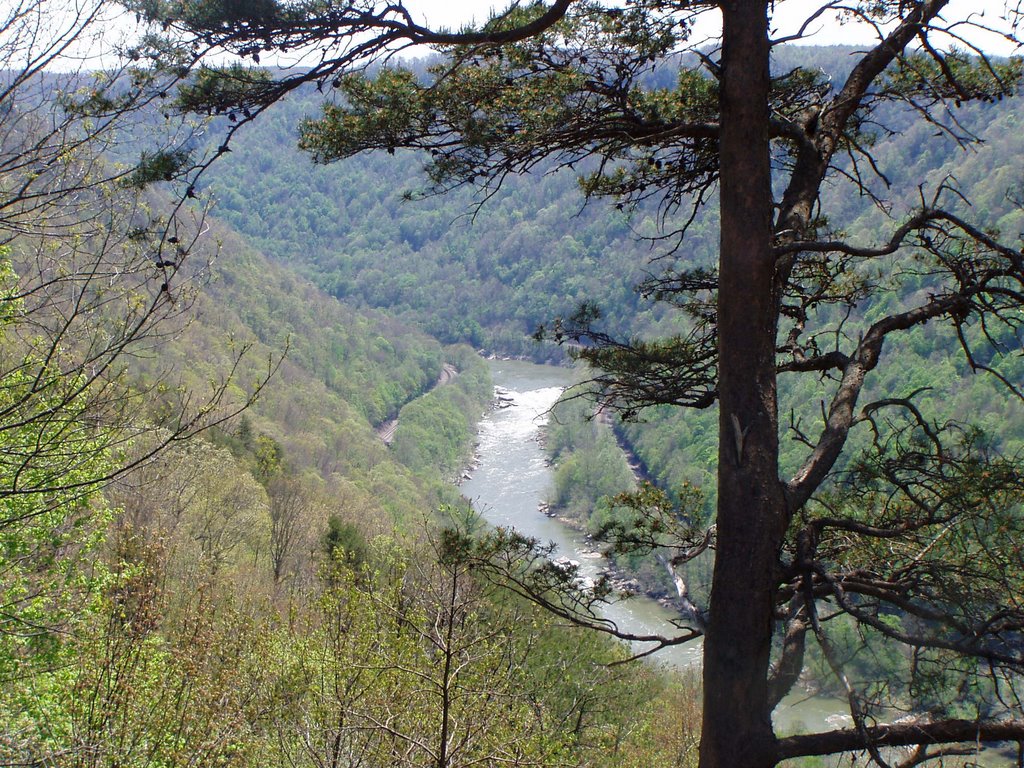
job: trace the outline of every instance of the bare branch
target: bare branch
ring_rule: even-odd
[[[952,744],[968,742],[989,743],[1024,740],[1024,721],[1016,720],[990,722],[962,720],[941,720],[936,722],[920,722],[873,726],[866,727],[864,735],[857,729],[851,729],[787,737],[777,740],[777,754],[779,759],[831,754],[865,749],[864,736],[878,747],[889,747]]]

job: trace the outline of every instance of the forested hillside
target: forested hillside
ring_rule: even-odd
[[[570,173],[509,179],[500,193],[478,207],[480,199],[468,188],[439,196],[421,197],[430,183],[419,170],[423,159],[411,153],[377,154],[330,166],[316,165],[296,147],[299,121],[316,109],[318,95],[310,94],[308,100],[285,101],[241,133],[229,156],[221,158],[203,180],[216,202],[216,213],[249,237],[274,259],[287,262],[345,303],[374,307],[415,324],[446,343],[463,342],[502,353],[544,357],[553,353],[530,338],[540,323],[571,312],[586,299],[610,308],[611,323],[620,330],[651,322],[658,312],[645,309],[632,288],[644,278],[648,258],[656,252],[636,234],[653,228],[601,204],[584,208],[575,176]]]
[[[470,765],[493,763],[640,766],[689,748],[682,737],[641,738],[653,724],[692,708],[679,685],[658,680],[642,669],[608,669],[622,650],[566,631],[535,607],[487,585],[445,547],[441,526],[475,519],[451,481],[469,459],[476,422],[493,393],[484,363],[469,346],[447,346],[376,310],[342,305],[205,211],[203,199],[175,207],[160,165],[189,141],[190,128],[155,130],[146,74],[106,78],[87,71],[45,71],[71,43],[100,34],[110,3],[77,4],[78,15],[47,0],[0,12],[0,455],[0,764],[77,766]],[[377,434],[382,423],[399,420],[391,448]],[[606,703],[630,700],[628,712]]]
[[[685,252],[671,253],[674,239],[651,242],[657,211],[622,209],[600,198],[585,206],[577,178],[586,168],[506,177],[497,193],[484,197],[465,187],[440,195],[428,194],[432,184],[420,170],[429,158],[405,151],[361,155],[340,163],[318,165],[297,147],[300,122],[317,115],[324,95],[313,91],[279,103],[238,134],[230,155],[219,160],[204,180],[217,202],[217,214],[258,243],[272,258],[293,264],[332,294],[346,302],[381,308],[413,322],[444,342],[462,341],[506,353],[546,355],[545,349],[525,340],[539,325],[569,314],[584,300],[602,308],[607,329],[622,336],[673,327],[671,310],[640,298],[634,289],[650,274],[658,275],[678,264],[707,262],[717,246],[717,216],[711,200],[687,232]],[[872,134],[878,170],[903,198],[912,205],[917,184],[933,185],[948,176],[993,227],[1009,233],[1024,226],[1024,217],[1006,192],[1020,182],[1021,136],[1018,105],[968,104],[956,110],[964,135],[978,135],[984,145],[964,150],[951,137],[891,108],[883,117],[887,130]],[[776,53],[778,71],[787,71],[798,63],[828,71],[836,80],[849,66],[851,49],[790,47]],[[852,223],[848,230],[869,240],[883,217],[866,197],[846,196],[839,202],[826,191],[826,201]],[[652,85],[672,84],[671,61],[650,78]]]
[[[445,482],[454,469],[442,470],[440,462],[406,466],[379,439],[373,429],[433,387],[446,360],[456,362],[466,376],[456,376],[449,389],[462,393],[464,413],[446,415],[464,423],[460,431],[454,424],[446,448],[456,456],[467,457],[472,431],[464,422],[480,414],[490,394],[481,362],[457,349],[444,350],[437,342],[379,314],[356,311],[343,306],[282,266],[269,261],[239,236],[214,221],[209,236],[218,243],[219,256],[196,303],[195,314],[178,338],[162,347],[157,358],[148,362],[184,371],[186,387],[201,388],[205,379],[223,375],[232,351],[249,344],[245,365],[236,375],[242,381],[255,380],[272,360],[281,363],[245,419],[250,435],[243,437],[250,449],[261,437],[275,467],[258,471],[317,475],[322,483],[342,483],[358,495],[351,503],[366,511],[361,516],[387,526],[419,518],[421,512],[457,498]],[[229,447],[245,448],[236,442],[240,423],[232,423],[219,430]],[[147,359],[138,364],[139,375],[146,375]]]
[[[584,301],[598,306],[603,316],[597,327],[621,338],[679,332],[680,314],[639,294],[635,289],[648,276],[660,276],[682,266],[708,263],[717,244],[717,213],[710,203],[688,229],[684,250],[673,251],[674,240],[644,241],[654,231],[652,210],[625,211],[601,198],[584,205],[575,170],[508,178],[485,200],[466,187],[438,196],[421,196],[431,184],[418,170],[428,158],[405,152],[368,154],[322,167],[296,148],[300,119],[317,114],[320,93],[275,105],[265,117],[244,129],[233,152],[206,178],[221,215],[261,243],[274,258],[292,264],[346,303],[378,307],[412,322],[445,341],[461,341],[501,352],[547,358],[552,352],[526,338],[540,325],[568,315]],[[870,185],[892,187],[892,197],[912,206],[924,190],[947,182],[975,206],[974,214],[991,230],[1011,235],[1024,230],[1024,214],[1015,195],[1024,176],[1021,106],[1012,100],[1007,104],[970,103],[954,109],[960,136],[981,138],[981,145],[967,147],[906,111],[891,107],[878,119],[886,130],[868,128],[876,168],[856,167]],[[950,353],[957,340],[937,338],[935,329],[922,329],[885,351],[902,359],[892,380],[877,383],[877,391],[909,393],[926,387],[923,405],[937,404],[936,419],[966,419],[983,427],[999,425],[1007,450],[1016,450],[1024,436],[1024,418],[1003,395],[994,378],[972,374],[964,358]],[[670,490],[686,480],[711,489],[715,458],[716,415],[664,409],[643,413],[639,423],[621,425],[620,432],[633,446],[652,477]],[[846,235],[865,243],[875,242],[890,218],[899,220],[904,210],[881,211],[867,196],[825,188],[824,203],[844,219]],[[780,74],[800,65],[820,69],[838,81],[849,69],[852,49],[789,47],[776,51],[776,69]],[[797,435],[814,433],[821,419],[820,404],[783,380],[782,411],[798,430],[787,443],[792,466],[803,447]],[[852,307],[843,332],[854,336],[900,297],[885,292],[892,263],[878,263],[866,280],[884,290]],[[994,368],[1010,382],[1024,381],[1024,359],[1007,336],[1006,354],[994,360]],[[672,63],[663,64],[650,78],[652,85],[672,84]],[[923,271],[900,290],[928,292],[929,276]],[[706,505],[713,507],[714,491],[707,492]]]
[[[182,268],[158,288],[184,308],[133,346],[115,382],[103,380],[101,392],[142,403],[123,426],[137,437],[105,450],[99,409],[88,427],[92,454],[76,460],[76,474],[44,478],[36,496],[18,497],[18,486],[5,486],[0,556],[4,617],[0,629],[0,762],[85,765],[320,765],[324,759],[427,762],[454,732],[460,740],[446,766],[513,759],[522,763],[639,766],[686,747],[672,735],[639,742],[651,724],[691,707],[681,690],[637,669],[616,671],[603,666],[621,652],[590,637],[568,634],[537,608],[475,580],[467,568],[446,556],[437,525],[470,515],[450,480],[467,459],[476,420],[493,393],[483,363],[469,347],[447,347],[378,313],[349,309],[261,254],[226,226],[207,219]],[[55,238],[43,252],[14,237],[4,287],[5,361],[27,350],[18,295],[30,291],[33,259],[66,255]],[[203,407],[211,390],[216,408],[229,413],[259,393],[240,418],[172,439],[167,431],[182,403]],[[399,425],[392,450],[374,433],[381,420],[398,415]],[[23,385],[17,368],[4,377],[7,405]],[[117,320],[109,299],[89,321],[102,327]],[[145,456],[138,466],[103,482],[103,471]],[[605,704],[628,699],[636,705],[627,713]],[[58,491],[57,483],[82,483],[86,490]],[[61,355],[73,358],[83,350],[70,343]],[[160,195],[149,198],[148,213],[162,206]],[[6,428],[5,456],[17,445]],[[43,308],[31,318],[41,328]]]

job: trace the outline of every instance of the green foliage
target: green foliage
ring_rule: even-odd
[[[610,669],[604,664],[616,657],[614,650],[558,627],[541,611],[474,578],[470,566],[456,557],[440,557],[428,550],[410,558],[379,539],[373,546],[372,567],[339,569],[336,579],[281,650],[281,662],[291,666],[305,688],[279,716],[280,750],[298,764],[327,757],[353,756],[375,764],[460,766],[497,762],[523,766],[560,764],[605,766],[628,765],[634,755],[621,747],[644,721],[639,715],[658,691],[651,677],[639,669]],[[625,699],[635,702],[636,708],[620,706]]]
[[[649,677],[605,668],[620,653],[562,631],[528,605],[508,602],[456,563],[439,564],[429,550],[403,554],[412,519],[456,494],[437,475],[465,455],[474,419],[491,390],[483,366],[470,349],[448,349],[379,315],[344,308],[249,249],[239,238],[214,222],[209,229],[223,256],[209,291],[194,297],[198,314],[187,326],[177,315],[120,364],[90,380],[65,364],[138,317],[91,316],[96,334],[33,347],[25,341],[46,324],[25,316],[20,297],[46,292],[19,286],[4,261],[0,299],[0,351],[6,372],[0,382],[0,449],[4,479],[0,510],[0,763],[91,766],[322,764],[309,734],[326,739],[342,714],[357,725],[354,743],[389,764],[476,765],[492,756],[519,765],[615,765],[609,753],[640,720],[609,702],[627,695],[646,705],[656,691]],[[178,285],[204,279],[206,263],[184,266],[187,237],[156,212],[164,202],[156,194],[127,211],[127,240],[156,289],[141,281],[127,303],[134,310],[194,299]],[[239,103],[266,81],[263,71],[203,70],[180,94],[180,106],[210,110]],[[288,358],[237,430],[226,424],[212,442],[154,428],[146,419],[189,424],[189,406],[214,420],[248,401],[247,384],[262,383],[284,353]],[[99,231],[80,234],[63,225],[31,244],[57,255],[54,274],[77,276],[69,259],[115,233],[108,220],[82,202]],[[125,185],[139,187],[175,176],[192,158],[181,150],[148,151]],[[279,18],[279,5],[190,3],[193,21],[236,23],[243,17]],[[398,444],[415,470],[398,463],[372,429],[410,403]],[[460,371],[453,381],[416,401],[437,380],[446,360]],[[480,337],[483,328],[475,318],[462,318],[452,332]],[[98,93],[81,107],[93,114],[118,105]],[[121,273],[103,261],[100,280],[108,290]],[[94,383],[106,397],[101,403],[77,397]],[[112,437],[102,418],[114,413],[124,431]],[[145,1],[139,10],[171,13],[171,4]],[[396,749],[395,731],[376,726],[391,714],[402,745]],[[383,530],[393,538],[377,541],[372,557],[367,542]],[[203,401],[198,393],[223,392],[223,402]],[[115,306],[104,290],[96,290],[99,307]],[[329,561],[331,577],[319,582],[314,573]],[[459,739],[446,758],[446,733]],[[129,412],[125,397],[147,406]],[[138,461],[129,476],[114,469]],[[149,231],[166,225],[165,241]],[[81,190],[60,190],[78,202]]]
[[[66,505],[72,509],[87,504],[90,493],[112,468],[111,433],[95,426],[91,419],[89,392],[93,384],[86,375],[71,368],[70,374],[62,367],[62,357],[75,352],[61,346],[46,348],[46,343],[30,335],[27,344],[23,336],[31,322],[25,300],[26,285],[19,281],[9,259],[9,249],[3,246],[0,250],[0,362],[3,372],[0,376],[0,438],[4,449],[0,453],[0,501],[8,507],[0,519],[5,524],[17,524],[54,511]]]
[[[545,440],[546,448],[555,464],[554,488],[550,502],[560,514],[564,514],[591,531],[598,531],[614,512],[609,498],[632,487],[635,481],[624,455],[607,424],[594,416],[591,406],[583,400],[575,399],[556,404],[547,426]]]
[[[368,530],[430,507],[442,493],[433,470],[452,471],[462,458],[486,381],[467,363],[455,382],[415,400],[437,380],[443,357],[439,346],[378,316],[349,312],[270,266],[226,235],[222,283],[202,302],[206,316],[178,343],[169,342],[160,355],[169,363],[189,361],[185,392],[217,379],[236,343],[281,352],[290,342],[292,359],[232,447],[250,462],[249,474],[229,454],[200,444],[167,458],[165,508],[149,490],[132,512],[131,524],[170,549],[160,575],[186,597],[150,613],[153,599],[129,568],[104,583],[103,600],[85,601],[106,573],[71,560],[66,572],[54,566],[68,552],[87,559],[101,538],[102,507],[88,492],[112,459],[104,433],[65,393],[82,381],[15,349],[0,409],[11,416],[4,438],[5,457],[25,455],[25,447],[65,445],[33,454],[12,476],[0,570],[5,573],[3,601],[23,606],[14,623],[46,629],[9,643],[3,654],[5,676],[25,671],[24,658],[53,670],[28,677],[2,704],[19,737],[9,760],[231,764],[264,760],[268,749],[297,764],[338,748],[377,763],[514,764],[637,762],[617,748],[631,743],[621,702],[643,709],[646,690],[591,668],[596,657],[615,658],[555,632],[533,610],[489,593],[457,559],[398,554],[382,543],[358,578],[348,566],[364,562]],[[657,267],[666,273],[646,277],[624,216],[570,216],[564,177],[539,190],[512,184],[497,200],[486,239],[466,229],[443,246],[454,208],[399,210],[383,163],[349,177],[333,177],[348,195],[339,209],[332,188],[303,191],[314,175],[275,165],[270,142],[226,174],[225,208],[265,242],[302,261],[309,273],[338,296],[396,308],[448,340],[484,343],[517,351],[531,328],[587,299],[610,304],[609,329],[628,335],[651,331],[671,339],[668,345],[637,343],[632,347],[663,370],[708,363],[712,337],[690,344],[691,323],[713,302],[706,296],[681,320],[630,292],[661,299],[677,294],[682,281],[714,273],[682,271],[672,258]],[[446,72],[427,89],[416,73],[385,68],[375,81],[347,77],[337,81],[345,106],[328,105],[321,119],[304,124],[302,144],[322,160],[460,135],[465,148],[435,150],[429,180],[434,186],[474,182],[481,165],[502,181],[509,172],[549,168],[541,159],[568,128],[586,131],[563,145],[562,163],[583,162],[581,186],[586,194],[620,196],[635,209],[635,231],[653,236],[690,192],[701,194],[716,182],[714,137],[699,127],[717,114],[717,80],[684,70],[674,87],[647,87],[638,78],[687,31],[642,10],[585,5],[551,36],[501,50],[480,48],[478,66],[429,71]],[[1017,593],[1019,498],[1003,491],[1019,482],[1012,463],[979,460],[990,442],[971,431],[954,454],[925,452],[928,429],[875,428],[875,444],[892,450],[842,466],[853,490],[840,486],[814,503],[835,504],[848,522],[919,526],[903,551],[847,530],[821,543],[856,574],[882,561],[921,578],[924,605],[907,606],[908,616],[951,610],[965,628],[977,622],[985,606]],[[560,458],[555,501],[629,550],[663,547],[671,526],[707,522],[699,493],[679,480],[704,481],[715,468],[713,412],[694,420],[683,429],[671,417],[636,432],[635,444],[676,498],[649,488],[606,501],[632,480],[607,432],[582,419],[550,439]],[[231,609],[232,595],[262,590],[278,599],[264,556],[274,534],[266,493],[281,476],[304,472],[332,484],[339,510],[326,516],[325,552],[338,574],[317,603],[298,587],[286,630]],[[871,265],[838,280],[823,260],[803,259],[794,274],[837,338],[853,335],[908,295],[941,287],[937,277],[946,264],[918,255],[912,265]],[[915,621],[880,612],[869,601],[842,607],[869,628],[829,627],[842,665],[866,655],[887,670],[912,668],[910,695],[934,709],[949,708],[951,678],[971,680],[976,671],[932,649],[909,658],[875,653],[875,640],[901,636]],[[884,94],[990,100],[1020,76],[1016,64],[988,70],[950,55],[947,73],[907,58]],[[179,108],[226,114],[228,123],[276,96],[269,72],[237,66],[200,70],[179,93]],[[318,6],[214,2],[137,4],[166,26],[211,26],[244,40],[250,25],[304,21]],[[897,353],[912,352],[899,385],[943,414],[979,399],[955,383],[965,366],[931,358],[931,328],[911,333]],[[808,69],[775,78],[771,109],[790,121],[827,92],[827,79]],[[969,360],[1019,382],[1014,326],[955,328],[965,342],[988,337],[996,352]],[[823,428],[811,391],[797,384],[785,396],[796,443],[783,460],[793,468],[808,437]],[[177,150],[145,154],[131,186],[172,178],[191,158]],[[693,225],[686,255],[701,261],[714,252],[713,221]],[[370,429],[402,410],[393,461]],[[62,643],[53,629],[80,620],[92,629],[81,644]],[[914,519],[922,494],[951,517]],[[877,157],[898,164],[858,123],[845,139],[876,143]],[[622,55],[614,87],[590,74]],[[28,398],[56,417],[33,422],[18,407]],[[879,214],[855,211],[851,231],[871,232]],[[682,144],[663,143],[673,123],[696,125]],[[594,267],[611,251],[619,281],[605,281]],[[645,452],[643,435],[673,429],[675,438]],[[522,23],[541,7],[519,8],[491,25]],[[1013,227],[1020,215],[992,202],[1000,227]],[[903,471],[928,465],[930,483],[918,488]],[[259,172],[264,199],[253,205],[243,194]],[[142,361],[130,373],[159,382],[160,370]],[[92,112],[117,106],[101,92],[87,101]],[[538,46],[557,40],[555,57],[538,65]],[[1020,444],[1012,413],[1001,448]],[[3,323],[18,316],[13,294],[5,293]],[[257,62],[262,40],[236,49]],[[825,218],[814,221],[813,234],[832,234]],[[683,761],[687,751],[676,746],[659,754]],[[943,168],[943,157],[929,158],[921,172]],[[525,202],[546,210],[529,222]],[[973,595],[961,576],[969,573],[980,587]],[[934,90],[944,77],[956,87],[948,93]],[[585,160],[598,147],[601,166]]]
[[[1021,669],[1019,633],[1024,624],[1015,575],[998,574],[1018,554],[956,531],[1020,511],[1021,477],[972,433],[958,443],[956,426],[921,415],[918,403],[928,386],[873,394],[882,349],[898,336],[925,350],[913,333],[944,326],[954,333],[969,368],[999,374],[1005,353],[1021,347],[1021,253],[1000,241],[992,226],[975,227],[961,216],[964,193],[951,182],[912,178],[917,194],[891,188],[882,141],[914,122],[962,145],[976,138],[952,108],[1009,94],[1020,76],[1019,64],[1004,66],[936,50],[927,38],[948,35],[971,17],[942,26],[943,5],[885,2],[857,8],[852,15],[885,34],[837,88],[808,66],[771,78],[771,4],[722,3],[722,46],[708,54],[695,45],[675,91],[644,81],[689,35],[697,10],[654,3],[615,8],[587,2],[513,11],[510,21],[542,20],[516,36],[493,30],[437,35],[412,23],[400,5],[366,17],[352,5],[332,13],[330,22],[344,29],[354,12],[368,36],[357,45],[325,45],[311,73],[284,77],[266,104],[306,81],[323,88],[336,73],[384,54],[396,34],[414,43],[454,43],[421,80],[410,70],[335,82],[344,100],[305,125],[305,145],[324,161],[399,145],[429,150],[430,192],[478,183],[485,198],[514,173],[580,165],[585,193],[612,195],[635,215],[641,235],[686,245],[667,254],[639,284],[642,295],[668,300],[674,311],[621,323],[619,337],[583,322],[565,334],[582,358],[596,361],[614,375],[599,381],[632,418],[640,406],[671,404],[706,409],[720,399],[723,406],[711,455],[719,482],[718,519],[702,543],[716,551],[716,580],[707,614],[692,606],[684,619],[706,632],[705,672],[709,685],[701,762],[773,765],[780,757],[818,750],[807,741],[775,739],[769,715],[800,677],[807,637],[813,635],[831,672],[848,688],[849,637],[831,643],[823,621],[844,615],[910,651],[953,651],[989,662],[993,688]],[[255,58],[263,44],[283,51],[308,42],[305,8],[283,25],[275,7],[269,16],[173,15],[164,22],[199,51],[204,43]],[[505,564],[513,571],[571,584],[573,572],[529,559],[537,545],[500,530],[490,540],[511,542]],[[681,237],[721,185],[721,254]],[[868,746],[880,765],[857,700],[876,695],[874,683],[848,695],[857,730],[835,735],[834,752]],[[786,396],[796,450],[779,461],[777,378],[806,373]],[[960,580],[981,559],[984,601],[967,600]],[[928,724],[918,732],[876,729],[880,739],[930,739],[951,723]],[[404,272],[383,291],[386,302],[419,285]],[[446,766],[448,699],[434,761]],[[501,282],[514,282],[521,271],[514,259],[494,269]],[[566,473],[594,486],[598,480],[567,458]],[[787,637],[772,670],[771,645],[777,624]],[[659,537],[657,516],[647,530],[628,521],[618,529]],[[605,594],[606,585],[575,598],[587,609]],[[836,7],[824,6],[810,16],[797,38]],[[660,514],[668,498],[636,499],[631,512],[651,502]],[[371,254],[386,239],[377,230],[365,238]],[[955,563],[951,572],[929,554],[934,548]],[[979,540],[991,546],[990,564],[971,545]],[[338,287],[350,291],[348,270],[340,270]],[[671,340],[665,345],[638,340],[653,334]],[[423,237],[407,227],[408,243],[422,244]],[[848,458],[864,445],[869,459]],[[1005,34],[1015,39],[1015,13]]]
[[[344,307],[300,278],[268,260],[223,225],[211,221],[211,235],[219,240],[220,254],[209,285],[196,299],[196,316],[179,336],[162,343],[159,356],[141,356],[133,361],[131,373],[143,385],[156,383],[169,367],[180,372],[184,388],[200,392],[230,369],[238,349],[249,348],[249,355],[235,370],[238,383],[258,380],[267,372],[267,361],[286,358],[259,399],[237,426],[227,425],[210,437],[231,450],[265,487],[278,476],[320,477],[322,486],[314,495],[336,490],[335,512],[375,533],[381,527],[412,522],[453,493],[443,481],[436,465],[422,464],[413,471],[401,464],[374,433],[374,427],[398,412],[402,406],[428,389],[439,378],[446,353],[436,342],[394,320]],[[326,526],[326,514],[313,525]]]
[[[371,89],[363,77],[352,75],[337,79],[333,85],[341,90],[351,108],[345,109],[332,105],[325,106],[323,118],[315,121],[306,119],[301,125],[299,147],[312,152],[318,162],[327,162],[352,152],[347,147],[362,145],[371,140],[379,141],[392,155],[395,147],[407,143],[408,137],[422,129],[413,122],[428,107],[417,88],[415,75],[408,70],[385,68],[380,71]]]
[[[0,498],[0,604],[3,608],[0,623],[0,680],[11,681],[60,662],[64,633],[79,631],[80,611],[88,604],[90,592],[105,579],[103,570],[88,568],[92,552],[101,542],[110,513],[96,485],[110,473],[115,461],[104,430],[90,420],[85,399],[74,396],[82,384],[77,376],[62,377],[57,369],[27,352],[18,339],[24,304],[10,262],[4,257],[0,261],[0,352],[6,372],[0,381],[0,476],[4,477]]]
[[[336,515],[331,515],[327,520],[328,528],[323,538],[323,550],[328,563],[344,564],[356,570],[360,569],[366,560],[369,553],[369,547],[364,535],[358,526],[351,522],[344,521]]]
[[[192,158],[192,154],[189,150],[181,148],[167,150],[161,150],[154,152],[143,152],[137,166],[132,171],[123,181],[127,186],[141,189],[153,183],[172,181],[188,164]]]
[[[901,58],[899,64],[889,76],[886,85],[906,98],[922,99],[927,103],[933,103],[941,98],[953,100],[957,108],[969,101],[993,102],[1014,95],[1024,73],[1022,62],[1016,58],[1003,61],[983,62],[969,52],[955,49],[945,55],[941,64],[931,56],[921,53]]]
[[[404,406],[399,414],[399,421],[392,446],[395,457],[405,465],[417,471],[428,469],[438,470],[446,477],[453,478],[469,459],[477,422],[492,395],[490,379],[484,362],[468,349],[463,349],[459,357],[460,365],[450,382],[436,387],[428,393]]]
[[[272,669],[265,665],[272,624],[245,611],[212,602],[204,591],[188,597],[189,609],[173,627],[167,624],[155,574],[145,564],[121,566],[63,644],[61,663],[5,686],[0,705],[4,718],[4,737],[0,742],[0,758],[6,762],[82,766],[182,766],[199,762],[208,765],[248,765],[266,751],[267,743],[259,723],[270,707],[277,706]]]
[[[200,67],[178,90],[177,105],[181,110],[211,114],[227,113],[232,122],[238,119],[232,108],[248,113],[249,105],[260,101],[258,93],[271,86],[272,79],[266,70],[233,64],[223,67]]]
[[[579,212],[577,184],[569,174],[555,175],[527,184],[510,179],[508,187],[476,214],[475,224],[463,215],[474,200],[468,189],[446,196],[404,201],[403,191],[418,192],[428,183],[407,154],[390,158],[386,153],[329,166],[313,166],[295,150],[294,124],[314,106],[311,98],[275,106],[238,136],[234,151],[217,162],[205,178],[218,202],[218,213],[274,256],[290,263],[345,303],[381,307],[448,343],[460,342],[543,359],[560,353],[528,339],[538,325],[560,315],[568,315],[584,298],[618,308],[613,323],[622,328],[628,314],[644,310],[631,285],[642,281],[646,246],[636,243],[624,215],[609,216],[596,210]],[[606,255],[613,256],[622,280],[601,280],[596,265]],[[247,180],[258,173],[262,182],[254,188]],[[524,219],[524,210],[538,211]]]

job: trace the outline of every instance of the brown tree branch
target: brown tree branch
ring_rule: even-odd
[[[1016,741],[1024,739],[1024,720],[992,721],[978,721],[951,719],[934,722],[919,722],[872,726],[865,729],[867,738],[877,747],[891,747],[950,744],[969,742],[984,743],[1007,741]],[[864,735],[855,728],[835,731],[786,737],[778,740],[776,746],[776,755],[779,760],[808,756],[819,756],[865,749]]]
[[[956,294],[934,297],[926,303],[910,310],[892,315],[874,323],[862,339],[844,370],[839,386],[832,400],[825,427],[814,450],[787,485],[787,498],[791,512],[802,507],[825,478],[842,452],[851,428],[857,421],[855,406],[864,385],[866,374],[876,367],[886,337],[895,331],[908,329],[937,317],[962,309],[970,305],[966,296]]]

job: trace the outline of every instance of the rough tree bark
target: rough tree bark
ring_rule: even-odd
[[[720,142],[721,244],[718,302],[719,378],[719,435],[717,548],[704,657],[704,713],[700,766],[773,766],[774,739],[767,702],[767,677],[771,644],[776,562],[785,528],[784,498],[778,479],[778,439],[775,362],[776,302],[772,289],[774,279],[769,152],[769,54],[766,5],[759,0],[734,0],[723,5],[723,32]]]

